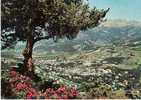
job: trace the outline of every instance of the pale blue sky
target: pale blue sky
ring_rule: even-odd
[[[108,8],[112,8],[111,9],[107,16],[108,19],[121,19],[132,20],[141,21],[141,0],[89,0],[89,2],[91,6],[95,6],[99,9],[103,8],[104,9],[110,7]]]

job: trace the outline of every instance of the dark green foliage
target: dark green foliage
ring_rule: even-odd
[[[92,98],[110,98],[110,97],[112,94],[112,90],[111,86],[102,82],[98,81],[95,81],[97,82],[82,85],[82,88],[81,86],[80,91],[82,91],[86,93],[84,97],[83,98],[91,99]]]
[[[25,41],[29,39],[29,38],[33,40],[35,42],[43,39],[47,39],[52,38],[56,40],[57,39],[67,37],[68,39],[72,39],[76,37],[80,30],[85,30],[89,28],[92,28],[98,25],[102,20],[105,16],[108,10],[98,10],[95,8],[90,9],[89,5],[83,2],[83,0],[2,0],[2,15],[1,13],[2,21],[2,47],[5,48],[10,46],[14,44],[18,41]]]

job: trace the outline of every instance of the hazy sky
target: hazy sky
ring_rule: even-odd
[[[108,19],[120,19],[133,20],[137,20],[141,21],[141,0],[89,0],[89,2],[91,6],[95,6],[100,9],[101,8],[105,8],[103,9],[110,7],[108,8],[112,8],[111,9],[107,16]]]

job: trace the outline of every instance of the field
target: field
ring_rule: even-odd
[[[117,46],[109,45],[107,46],[99,47],[95,50],[94,51],[90,50],[86,50],[79,52],[69,53],[52,53],[44,55],[34,55],[35,66],[35,71],[44,81],[49,79],[58,80],[64,84],[68,86],[75,86],[79,92],[79,94],[78,98],[132,98],[140,98],[141,96],[141,55],[140,46],[133,47],[121,46]],[[20,62],[22,58],[16,57],[6,57],[6,55],[2,57],[2,77],[5,78],[5,70],[9,69],[9,67],[16,66],[17,62]]]

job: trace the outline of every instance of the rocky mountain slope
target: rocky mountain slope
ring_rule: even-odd
[[[69,41],[71,40],[61,40],[57,42],[59,43],[53,43],[53,41],[48,41],[44,43],[44,41],[37,43],[38,46],[37,46],[33,49],[38,52],[43,51],[53,52],[58,51],[71,52],[75,51],[88,50],[92,49],[92,50],[96,48],[96,46],[102,45],[113,44],[120,44],[127,43],[131,41],[137,41],[141,40],[141,23],[139,22],[131,22],[119,20],[114,20],[116,21],[108,21],[104,23],[98,27],[84,32],[80,32],[76,39]]]

